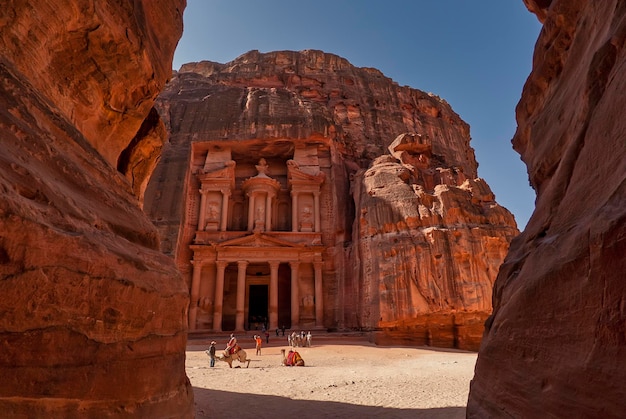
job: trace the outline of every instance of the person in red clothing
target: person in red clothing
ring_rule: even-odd
[[[239,345],[237,344],[237,340],[234,335],[235,334],[231,334],[227,345],[226,350],[229,354],[233,354],[239,350]]]
[[[254,338],[256,345],[256,355],[261,355],[262,339],[260,335],[255,335]]]

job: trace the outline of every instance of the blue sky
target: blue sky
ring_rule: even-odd
[[[174,70],[187,62],[206,60],[227,62],[252,49],[262,51],[317,49],[342,56],[358,67],[375,67],[400,84],[436,94],[446,100],[471,127],[472,144],[479,164],[479,176],[486,180],[496,195],[497,201],[515,214],[519,229],[523,229],[534,208],[535,193],[529,186],[526,168],[512,148],[510,141],[516,131],[515,110],[524,83],[531,70],[533,48],[541,27],[535,16],[528,12],[521,0],[319,0],[308,2],[281,0],[189,0],[184,15],[184,32],[174,56]]]

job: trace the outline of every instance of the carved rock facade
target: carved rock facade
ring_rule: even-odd
[[[544,23],[536,46],[533,69],[517,108],[518,129],[513,144],[527,164],[531,182],[537,192],[536,209],[524,232],[515,239],[495,283],[493,316],[489,319],[479,355],[468,404],[468,417],[623,417],[626,405],[626,371],[622,366],[626,360],[626,280],[626,126],[624,89],[626,85],[626,4],[620,1],[597,2],[588,0],[524,0]]]
[[[162,250],[173,255],[180,270],[186,275],[191,295],[190,328],[200,330],[244,330],[267,320],[269,327],[377,330],[377,342],[400,341],[476,349],[482,333],[482,322],[490,312],[489,297],[496,272],[517,229],[512,215],[497,204],[487,185],[476,174],[477,165],[469,141],[469,128],[445,102],[433,95],[398,85],[374,69],[356,68],[340,57],[318,51],[260,53],[252,51],[227,64],[206,62],[185,64],[158,99],[159,110],[172,136],[146,192],[146,210],[162,232]]]
[[[51,0],[5,2],[0,20],[0,136],[3,142],[0,157],[0,410],[4,417],[192,417],[193,395],[184,370],[188,292],[172,261],[159,251],[157,232],[140,208],[140,191],[116,170],[119,156],[128,151],[127,163],[134,161],[130,150],[146,146],[142,140],[157,132],[158,120],[148,118],[155,97],[169,75],[174,48],[181,33],[183,1],[100,2]]]

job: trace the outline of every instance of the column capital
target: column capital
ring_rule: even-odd
[[[273,269],[277,269],[281,262],[279,261],[268,261],[269,266]]]
[[[323,261],[319,260],[315,260],[313,263],[316,268],[320,268],[323,267]]]
[[[290,195],[293,197],[299,195],[300,191],[292,189],[291,188]]]
[[[290,261],[289,264],[291,267],[292,268],[296,268],[296,270],[299,266],[301,262],[299,261]]]
[[[229,261],[222,260],[219,260],[215,261],[216,264],[219,269],[224,269],[229,263]]]
[[[230,196],[232,195],[232,191],[229,189],[220,189],[221,193],[225,196]]]
[[[243,260],[244,261],[239,260],[241,261],[237,261],[238,267],[247,267],[249,263],[250,262]]]

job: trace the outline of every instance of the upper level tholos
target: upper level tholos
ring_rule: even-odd
[[[320,169],[317,144],[290,145],[290,153],[246,153],[239,142],[235,151],[232,145],[222,142],[194,143],[192,163],[192,176],[196,176],[200,201],[196,237],[194,241],[197,245],[218,239],[228,239],[255,232],[269,233],[276,232],[321,233],[320,192],[326,175]]]

